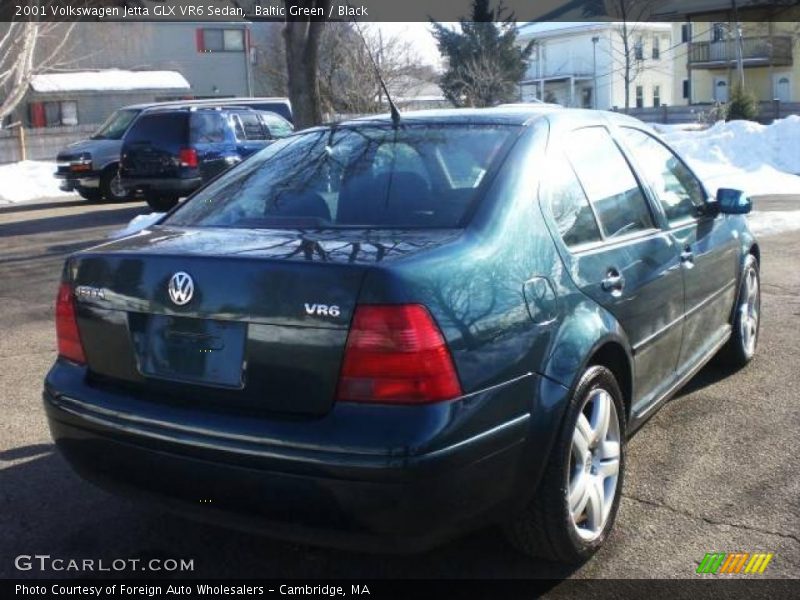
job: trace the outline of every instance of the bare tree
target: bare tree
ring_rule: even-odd
[[[75,24],[65,23],[28,21],[0,23],[0,122],[14,110],[24,97],[34,76],[55,70],[64,63],[65,49]]]
[[[432,79],[432,75],[421,65],[419,55],[408,40],[398,35],[385,36],[378,28],[362,26],[359,31],[350,23],[329,23],[325,30],[321,47],[325,49],[324,58],[320,64],[320,80],[322,100],[326,110],[333,112],[359,114],[375,113],[385,110],[386,105],[382,100],[383,93],[370,55],[374,59],[381,76],[391,93],[404,96],[414,95],[424,81]]]
[[[463,89],[463,105],[479,107],[490,106],[496,99],[509,96],[516,88],[516,83],[510,80],[499,66],[495,56],[487,53],[471,57],[463,63],[461,67],[456,71],[452,81]]]
[[[631,87],[643,69],[644,49],[641,43],[641,23],[650,16],[656,0],[606,0],[608,14],[619,20],[619,24],[614,28],[622,43],[622,50],[617,49],[614,44],[611,45],[612,65],[616,65],[618,61],[622,61],[625,103],[626,112],[630,107],[630,91]]]
[[[384,35],[378,28],[361,25],[362,37],[351,22],[326,22],[320,32],[317,79],[322,115],[337,114],[369,114],[385,110],[386,106],[382,101],[382,92],[368,53],[375,58],[380,72],[391,92],[405,96],[414,95],[424,83],[435,79],[435,75],[429,67],[422,65],[419,56],[411,42],[399,35]],[[274,38],[267,36],[263,48],[259,50],[258,76],[264,78],[264,84],[277,93],[286,93],[288,86],[286,55],[284,45]]]

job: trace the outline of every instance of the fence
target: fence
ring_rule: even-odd
[[[98,128],[97,124],[41,128],[34,129],[26,128],[22,131],[17,127],[0,130],[0,164],[16,162],[25,158],[29,160],[54,160],[59,150],[63,148],[70,143],[88,137]]]
[[[692,105],[690,106],[670,106],[639,108],[629,108],[626,113],[648,123],[676,124],[704,122],[709,120],[707,115],[714,109],[714,105]],[[789,115],[800,115],[800,102],[781,102],[777,100],[759,103],[759,113],[758,122],[769,123],[776,119],[785,117]],[[624,108],[619,110],[624,113]]]

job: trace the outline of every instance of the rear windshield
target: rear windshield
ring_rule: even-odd
[[[139,114],[140,110],[130,109],[123,109],[115,111],[92,137],[94,139],[99,139],[120,140],[127,130],[132,120]]]
[[[157,113],[144,115],[135,122],[125,139],[125,143],[138,142],[179,144],[184,143],[188,136],[187,127],[188,113]]]
[[[281,139],[203,189],[168,219],[165,224],[195,227],[274,228],[335,228],[358,227],[381,228],[460,227],[470,207],[481,192],[487,175],[499,161],[517,128],[512,126],[463,124],[434,125],[427,124],[403,124],[397,131],[387,126],[365,125],[335,129],[319,129]]]

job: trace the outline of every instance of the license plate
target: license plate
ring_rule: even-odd
[[[238,388],[243,387],[243,372],[246,323],[208,320],[158,315],[151,315],[135,327],[131,327],[140,372],[147,377],[205,385]]]

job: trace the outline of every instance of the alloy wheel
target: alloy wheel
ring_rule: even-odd
[[[754,354],[759,328],[760,304],[759,283],[757,271],[752,267],[747,270],[745,277],[745,286],[743,290],[742,299],[740,306],[740,331],[743,348],[748,357]]]
[[[121,179],[118,173],[109,181],[109,189],[114,198],[124,198],[127,193],[126,189],[122,186]]]
[[[595,388],[589,393],[577,420],[573,434],[568,479],[567,499],[571,522],[577,533],[584,541],[591,541],[600,536],[606,524],[616,497],[620,463],[620,433],[619,420],[615,403],[610,393],[602,388]]]

